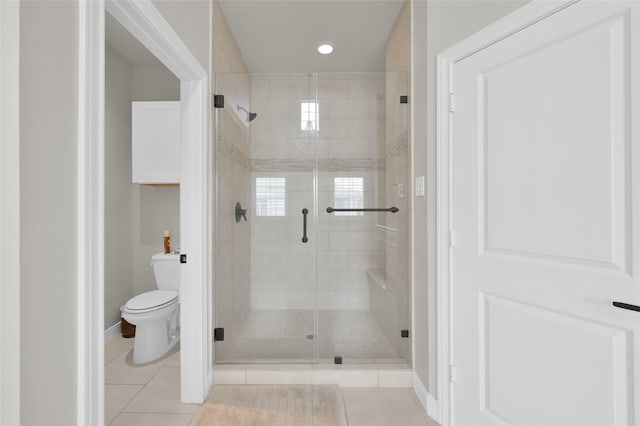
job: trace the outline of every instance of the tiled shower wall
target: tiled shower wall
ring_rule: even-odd
[[[235,202],[240,202],[243,208],[248,208],[250,199],[249,140],[249,127],[234,112],[230,105],[226,105],[224,109],[216,109],[217,142],[217,201],[218,205],[217,232],[216,299],[221,302],[216,304],[216,316],[225,327],[232,328],[237,321],[242,320],[250,309],[250,242],[251,238],[249,224],[243,220],[236,223],[235,216]],[[217,90],[221,93],[225,93],[225,102],[230,103],[243,97],[248,97],[249,89],[249,81],[246,74],[217,75]]]
[[[245,317],[250,308],[250,235],[248,223],[235,223],[235,204],[240,201],[245,209],[249,201],[250,175],[249,166],[249,131],[248,124],[240,119],[234,110],[238,103],[248,107],[250,92],[250,82],[247,74],[248,70],[232,33],[217,1],[213,5],[212,67],[215,74],[215,93],[225,95],[226,107],[213,109],[215,115],[216,153],[216,204],[212,213],[216,217],[214,263],[216,277],[213,298],[215,309],[214,327],[226,327],[231,334],[236,324]]]
[[[409,110],[412,100],[408,98],[408,103],[400,103],[400,96],[410,95],[409,76],[411,61],[410,4],[406,1],[387,41],[386,56],[386,90],[387,94],[386,111],[386,180],[385,191],[388,203],[399,208],[399,213],[386,216],[388,228],[385,234],[386,248],[385,287],[378,286],[372,287],[371,300],[371,312],[386,336],[400,357],[411,362],[411,339],[401,337],[401,330],[411,330],[411,323],[410,228],[411,188],[410,175]]]
[[[385,206],[385,177],[386,127],[385,74],[319,74],[316,79],[311,75],[252,75],[251,80],[251,111],[259,114],[251,124],[251,203],[250,207],[251,245],[251,309],[314,309],[317,301],[318,308],[348,310],[369,309],[369,287],[366,271],[383,268],[385,264],[384,236],[379,225],[384,225],[385,215],[377,213],[347,216],[326,213],[326,207],[334,206],[336,178],[353,178],[352,182],[362,183],[356,190],[365,207]],[[284,204],[269,213],[256,214],[256,179],[263,183],[269,178],[284,178]],[[317,114],[309,116],[317,132],[305,130],[301,103],[317,104]],[[302,243],[302,208],[308,208],[308,243]],[[318,216],[314,217],[313,188],[318,183]],[[315,149],[317,149],[317,183],[314,176]],[[315,251],[316,246],[319,251],[316,265]]]

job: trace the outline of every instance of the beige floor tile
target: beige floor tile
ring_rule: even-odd
[[[195,404],[185,404],[180,401],[180,368],[176,367],[164,366],[149,382],[124,409],[125,412],[150,413],[193,413],[198,410],[199,405]]]
[[[180,353],[179,344],[171,350],[169,355],[166,360],[166,366],[179,367],[180,365]]]
[[[191,419],[189,423],[189,426],[195,426],[197,417],[198,417],[198,412],[194,413],[192,418]]]
[[[166,359],[162,359],[152,363],[140,365],[134,365],[132,359],[133,348],[119,355],[105,366],[105,384],[147,384],[155,374],[165,365]]]
[[[122,410],[144,386],[142,385],[105,385],[105,424],[108,425]]]
[[[120,413],[109,426],[188,426],[192,420],[193,414],[168,414],[146,413]]]
[[[133,347],[134,339],[130,338],[126,339],[120,336],[117,336],[105,345],[105,365],[112,361],[119,355],[127,351]]]
[[[436,423],[430,423],[427,417],[412,395],[410,389],[342,389],[349,426],[386,426],[391,425],[414,426],[432,426]]]

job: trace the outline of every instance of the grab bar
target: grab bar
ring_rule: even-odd
[[[387,212],[396,213],[400,210],[397,207],[393,206],[389,208],[362,208],[358,209],[340,208],[327,207],[326,211],[327,213],[340,212]]]

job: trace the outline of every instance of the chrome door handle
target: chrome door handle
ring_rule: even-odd
[[[616,307],[629,310],[640,312],[640,306],[636,305],[619,302],[614,301],[612,304]]]

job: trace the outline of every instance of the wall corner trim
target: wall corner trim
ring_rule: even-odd
[[[87,424],[100,425],[104,423],[104,352],[103,348],[104,312],[104,165],[102,161],[104,156],[104,77],[105,23],[104,0],[78,2],[78,84],[77,183],[77,270],[76,274],[77,296],[76,322],[77,334],[77,357],[76,422],[78,426]]]

